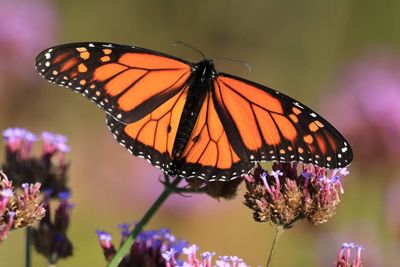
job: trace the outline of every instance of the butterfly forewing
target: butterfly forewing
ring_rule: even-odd
[[[73,43],[54,47],[40,53],[36,60],[36,68],[43,77],[57,84],[68,87],[84,95],[91,100],[95,102],[109,114],[115,118],[125,123],[133,122],[142,118],[166,101],[181,91],[190,76],[191,70],[190,65],[181,60],[145,49],[106,43]]]

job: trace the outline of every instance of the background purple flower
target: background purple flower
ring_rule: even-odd
[[[353,242],[362,246],[365,250],[362,256],[362,261],[364,266],[392,266],[390,265],[385,265],[390,261],[389,257],[384,258],[382,255],[382,247],[379,242],[378,233],[375,226],[369,222],[363,221],[355,221],[354,223],[344,226],[341,230],[327,231],[320,234],[315,244],[315,249],[314,249],[317,262],[316,266],[332,266],[337,259],[337,252],[340,245],[344,242]]]
[[[366,53],[343,68],[336,81],[333,85],[332,93],[322,103],[322,109],[328,114],[327,118],[332,119],[333,124],[348,138],[354,149],[355,159],[362,160],[368,164],[389,161],[394,161],[399,158],[400,152],[400,54],[387,50],[379,50]]]
[[[11,74],[19,79],[29,79],[36,76],[32,63],[37,53],[45,47],[53,43],[57,27],[57,21],[52,1],[42,0],[0,0],[0,16],[1,20],[0,25],[0,86],[2,81],[1,76]]]

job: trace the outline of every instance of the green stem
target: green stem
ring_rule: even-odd
[[[26,227],[26,231],[25,246],[25,267],[31,267],[31,233],[31,229],[30,227]]]
[[[272,262],[273,253],[280,235],[283,231],[284,230],[282,226],[277,226],[275,229],[275,236],[269,253],[268,260],[266,266],[266,267],[270,267]]]
[[[173,193],[175,188],[182,179],[181,177],[177,177],[172,183],[166,186],[163,191],[150,208],[136,225],[134,229],[129,236],[121,246],[117,252],[107,266],[108,267],[117,267],[120,262],[127,253],[131,247],[137,235],[141,232],[143,228],[152,217],[159,208],[164,202],[171,193]]]

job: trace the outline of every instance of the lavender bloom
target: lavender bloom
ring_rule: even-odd
[[[361,252],[365,249],[361,246],[353,243],[343,243],[340,250],[339,249],[338,258],[336,263],[336,267],[359,267],[362,265],[361,258]],[[357,251],[357,256],[353,259],[351,259],[351,253],[352,249]]]
[[[213,266],[212,259],[215,254],[214,252],[202,252],[199,259],[197,255],[199,247],[193,244],[191,245],[187,242],[183,240],[178,240],[172,235],[168,229],[161,229],[157,231],[152,230],[144,231],[138,235],[135,242],[132,246],[129,254],[120,262],[119,267],[141,267],[145,266],[164,267],[211,267],[215,266],[232,267],[249,267],[241,259],[235,256],[221,256]],[[100,245],[107,261],[110,261],[116,252],[114,246],[111,242],[111,234],[100,230],[96,230]],[[123,224],[124,234],[126,224]]]
[[[3,139],[6,144],[6,161],[2,166],[3,170],[12,177],[15,184],[20,185],[27,183],[40,182],[45,190],[50,189],[54,198],[60,192],[68,190],[66,184],[67,180],[66,173],[68,169],[68,165],[66,162],[65,156],[69,149],[66,136],[45,132],[41,136],[42,142],[42,153],[40,157],[31,154],[32,147],[37,141],[36,136],[24,128],[9,128],[3,131]]]
[[[357,152],[358,158],[369,164],[374,163],[383,163],[392,162],[400,157],[400,142],[396,141],[400,139],[400,76],[398,75],[400,70],[400,54],[394,52],[380,50],[382,51],[372,52],[366,54],[345,67],[335,80],[337,82],[333,85],[336,90],[331,90],[333,95],[328,96],[325,101],[322,101],[321,110],[325,110],[327,115],[334,123],[348,138]],[[346,114],[346,116],[337,117],[337,110],[341,110],[340,114]]]
[[[385,246],[382,246],[379,237],[379,230],[374,223],[368,220],[364,221],[356,221],[350,224],[345,224],[338,228],[325,231],[319,233],[315,244],[312,250],[315,252],[316,266],[335,266],[337,260],[334,257],[336,251],[338,251],[338,244],[343,243],[343,240],[354,240],[358,244],[362,241],[363,247],[369,252],[362,255],[362,266],[397,266],[394,263],[398,261],[398,253],[392,256],[390,252],[398,251],[395,247],[391,247],[391,242],[385,242]],[[350,251],[353,256],[352,259],[355,259],[357,249],[355,248]]]
[[[277,227],[282,226],[285,228],[290,228],[298,220],[306,218],[313,224],[319,224],[325,222],[334,215],[336,207],[340,201],[339,194],[344,193],[340,178],[348,174],[347,169],[337,169],[329,172],[327,169],[308,164],[301,164],[301,170],[298,170],[298,163],[274,163],[270,174],[264,170],[259,165],[252,170],[252,174],[247,175],[245,179],[247,190],[245,194],[245,203],[253,212],[254,219],[259,222],[270,222]]]
[[[116,252],[114,245],[111,243],[112,237],[110,233],[100,230],[96,230],[96,234],[98,235],[99,243],[103,250],[104,255],[107,261],[110,261],[115,254]]]
[[[33,144],[37,139],[35,135],[29,131],[23,128],[7,128],[3,133],[3,138],[6,144],[7,150],[7,155],[15,157],[21,160],[27,160],[30,156],[31,149]]]

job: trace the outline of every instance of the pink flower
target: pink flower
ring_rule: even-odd
[[[32,63],[35,56],[42,48],[50,45],[54,40],[57,28],[57,20],[55,11],[52,2],[47,0],[37,0],[33,1],[27,0],[0,0],[0,16],[1,20],[0,27],[0,75],[5,77],[9,74],[15,75],[20,79],[26,80],[36,76]]]
[[[321,110],[325,110],[326,115],[341,132],[347,137],[357,153],[357,159],[363,160],[368,163],[393,161],[400,156],[400,111],[400,54],[389,51],[379,50],[381,51],[372,51],[355,60],[343,68],[341,72],[335,80],[331,93],[322,103]],[[346,115],[338,117],[338,110],[340,110],[340,114]]]

